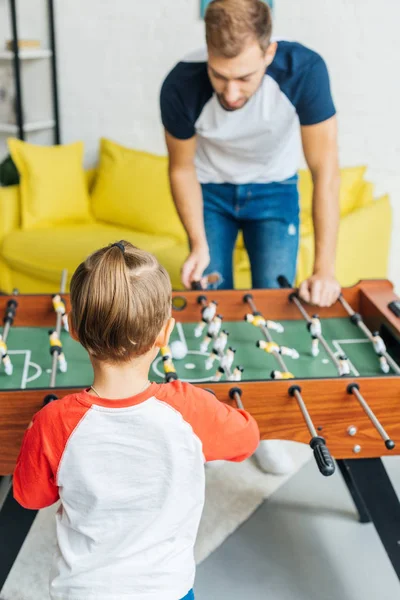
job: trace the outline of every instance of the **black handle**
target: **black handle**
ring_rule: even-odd
[[[191,284],[191,289],[194,290],[201,290],[203,289],[200,281],[192,281]]]
[[[277,279],[278,283],[281,288],[285,288],[292,289],[292,286],[288,280],[284,275],[280,275]]]
[[[50,394],[46,395],[43,401],[43,406],[45,406],[50,403],[58,399],[58,398],[59,397],[54,394]]]
[[[310,446],[313,450],[315,459],[319,469],[322,475],[327,476],[331,476],[335,471],[335,463],[326,445],[324,438],[318,436],[311,439]]]

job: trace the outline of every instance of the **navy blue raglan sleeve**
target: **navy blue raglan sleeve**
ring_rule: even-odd
[[[303,126],[318,124],[330,118],[336,114],[336,110],[334,104],[331,91],[330,79],[327,67],[323,59],[319,55],[315,55],[314,59],[307,69],[303,76],[302,88],[296,104],[296,110],[298,114],[300,123]]]
[[[195,134],[195,125],[190,115],[189,108],[177,80],[178,75],[176,67],[169,74],[163,83],[160,95],[160,107],[162,124],[169,134],[178,139],[183,140],[192,138]]]

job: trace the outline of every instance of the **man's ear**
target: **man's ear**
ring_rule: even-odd
[[[265,53],[265,58],[266,66],[268,67],[273,61],[274,60],[278,45],[277,42],[271,42],[268,47]]]
[[[175,319],[172,317],[170,317],[165,324],[156,339],[155,344],[156,347],[161,348],[168,345],[171,334],[175,325]]]
[[[79,340],[76,332],[73,326],[72,321],[72,316],[70,311],[68,314],[68,324],[70,336],[72,339],[78,342],[79,342]]]

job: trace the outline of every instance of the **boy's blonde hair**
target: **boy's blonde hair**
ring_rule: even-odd
[[[163,326],[171,314],[171,282],[169,276],[153,255],[135,247],[130,243],[124,240],[115,245],[110,245],[94,252],[76,269],[70,284],[71,314],[71,324],[77,335],[80,342],[90,355],[99,360],[110,362],[122,362],[143,354],[150,350]]]
[[[272,19],[270,7],[262,0],[213,0],[207,7],[205,18],[206,38],[207,46],[216,54],[225,58],[233,58],[239,55],[250,40],[258,41],[261,49],[264,53],[269,46],[272,32]]]

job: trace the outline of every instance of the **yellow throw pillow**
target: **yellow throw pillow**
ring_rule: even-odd
[[[95,184],[91,196],[91,204],[93,213],[96,219],[105,222],[130,228],[136,231],[162,235],[169,235],[182,241],[186,241],[186,235],[175,208],[170,191],[168,175],[168,162],[166,157],[127,148],[112,141],[102,138],[100,148],[100,157]]]
[[[345,216],[358,206],[359,197],[359,193],[364,183],[363,178],[367,168],[366,166],[358,166],[356,167],[345,167],[340,170],[340,212],[341,216]],[[311,175],[309,170],[299,170],[299,176],[298,187],[300,198],[300,208],[302,215],[302,219],[305,223],[309,217],[311,219],[313,186]]]
[[[91,221],[89,205],[89,197],[83,165],[83,158],[84,146],[82,142],[78,142],[67,145],[53,146],[38,146],[16,139],[9,139],[8,144],[11,155],[20,175],[21,213],[23,229],[29,229],[45,227],[53,225],[86,223]]]

